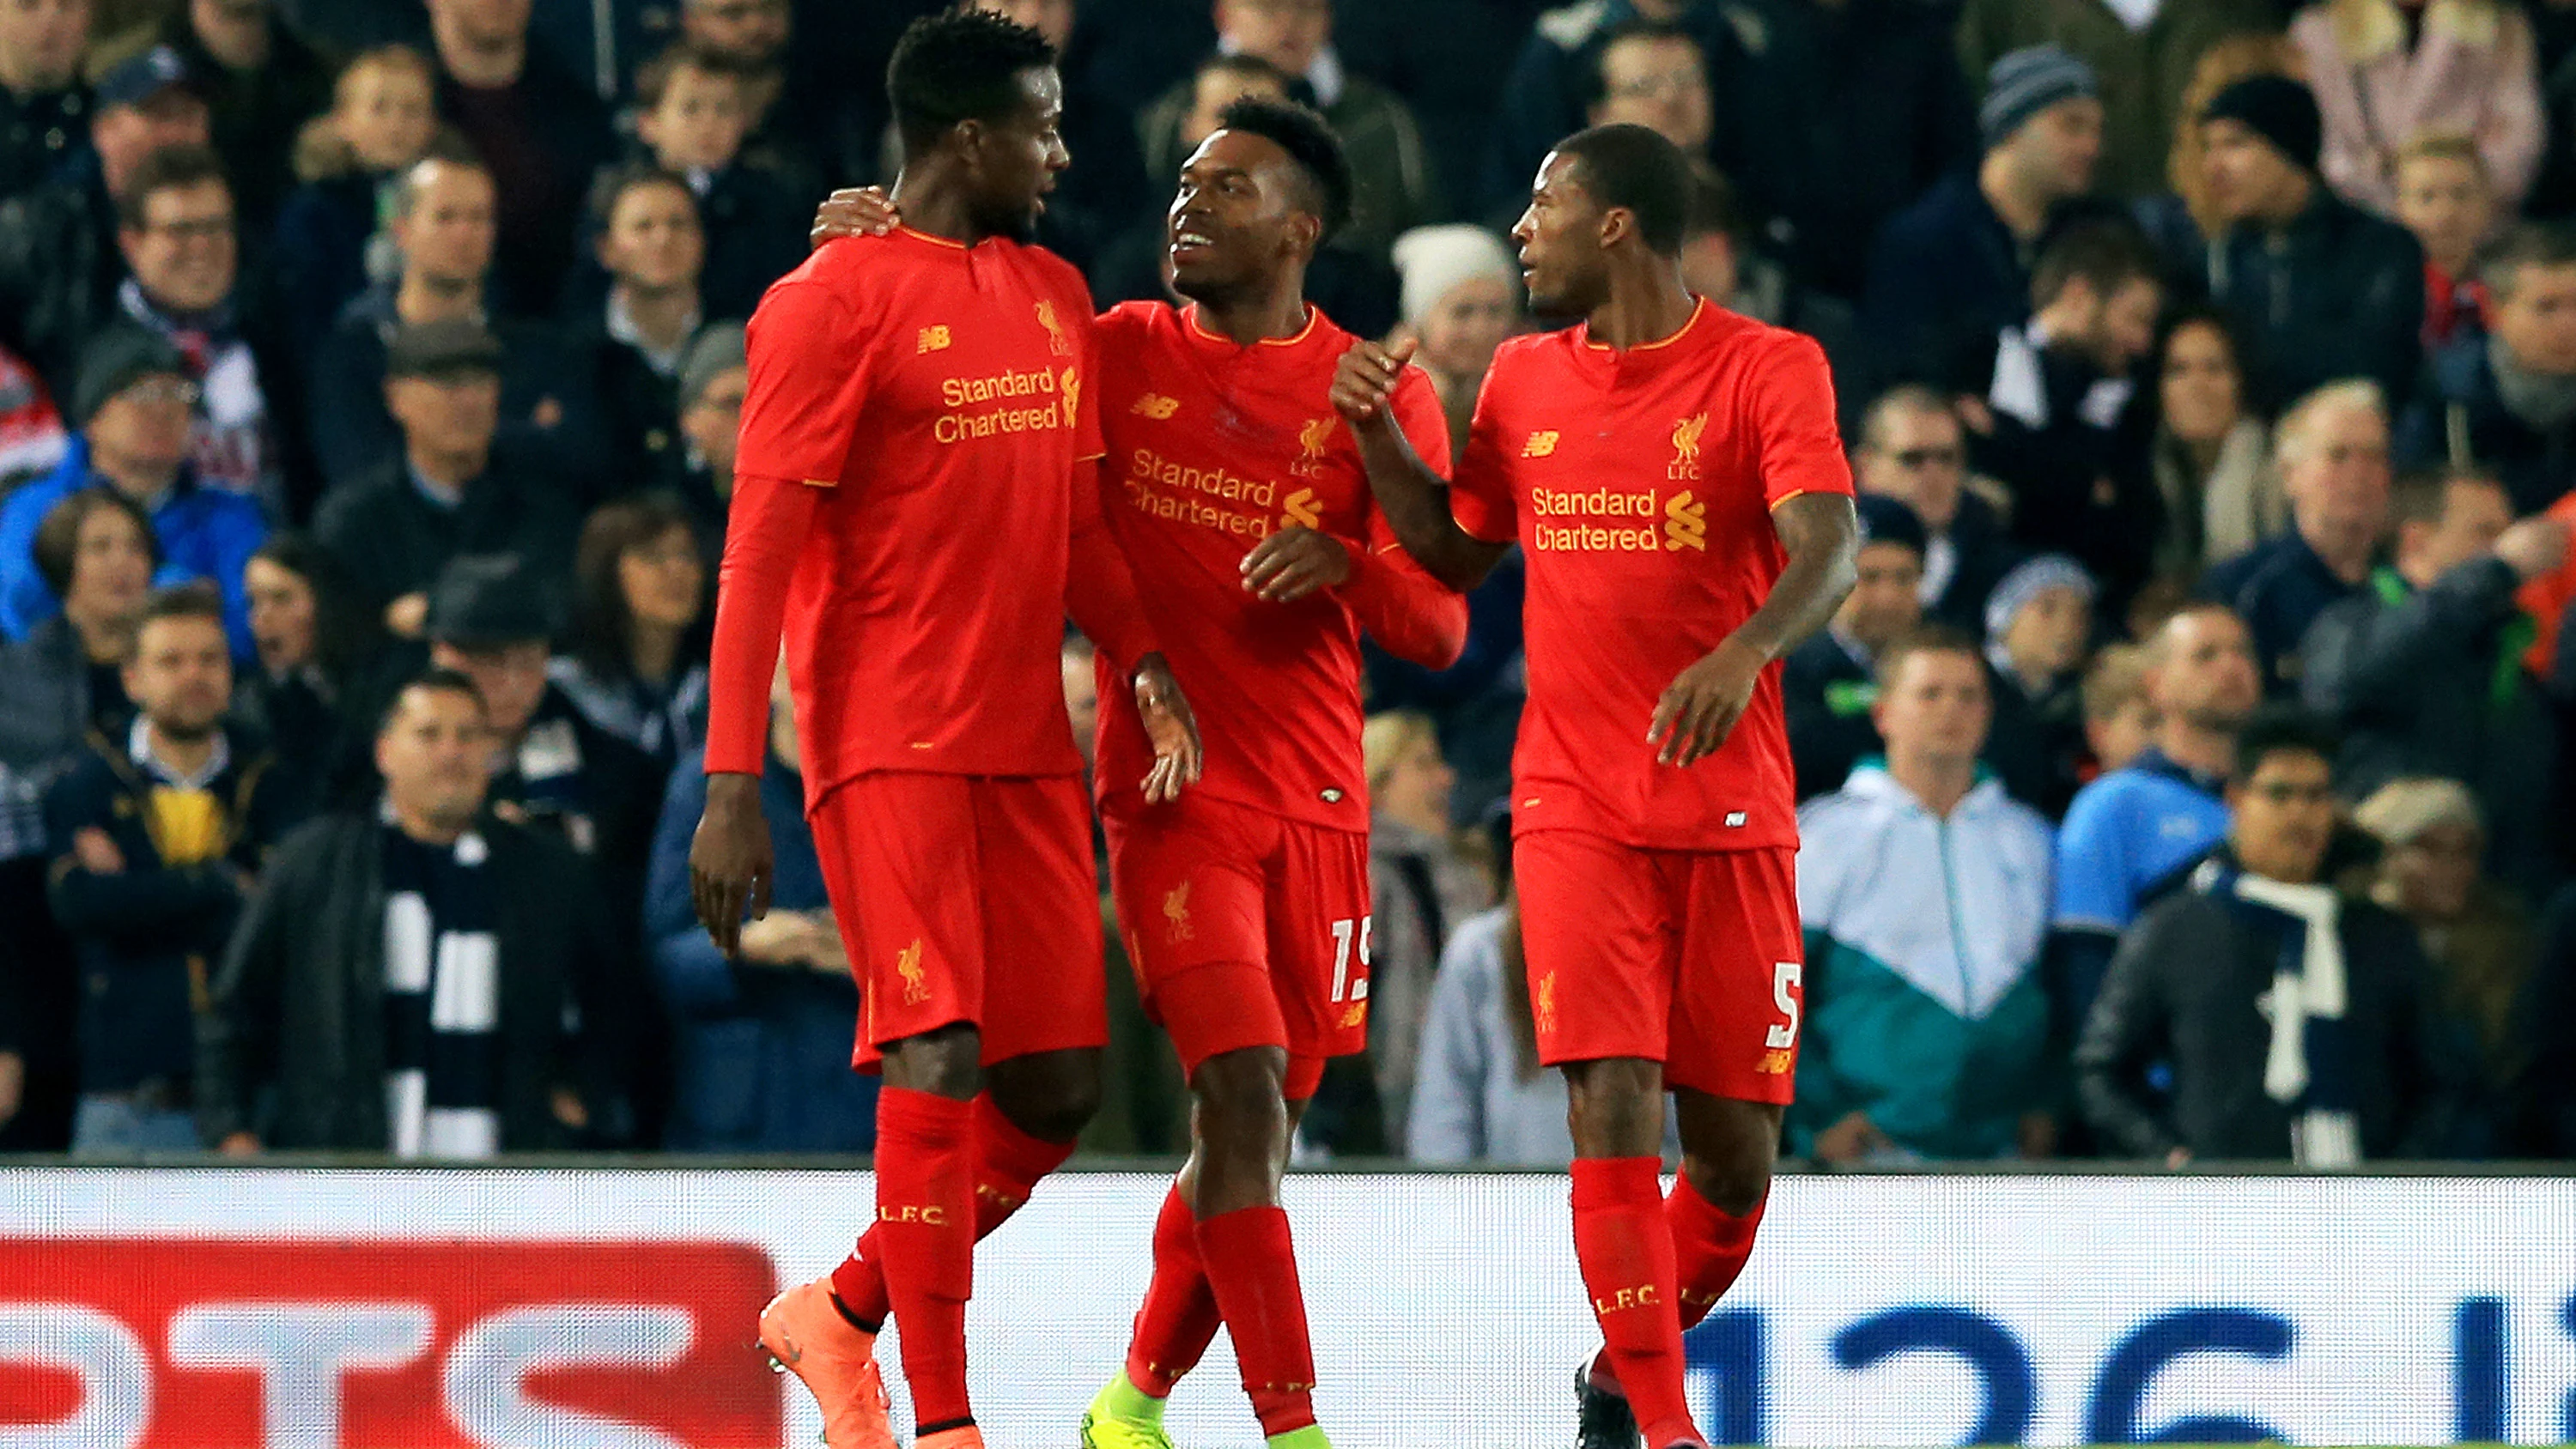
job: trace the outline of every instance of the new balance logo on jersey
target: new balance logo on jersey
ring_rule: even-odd
[[[934,325],[920,329],[917,339],[916,355],[946,350],[952,346],[953,339],[950,328],[945,325]]]
[[[1695,500],[1692,490],[1684,489],[1668,500],[1664,508],[1665,547],[1670,552],[1686,548],[1706,552],[1706,504]]]
[[[1194,939],[1188,903],[1191,883],[1184,881],[1167,893],[1162,905],[1162,910],[1167,923],[1167,942],[1176,944]]]
[[[1520,456],[1526,459],[1544,458],[1553,455],[1561,435],[1557,430],[1533,431],[1526,440]]]
[[[1176,414],[1180,406],[1176,399],[1158,394],[1148,393],[1139,397],[1130,409],[1132,414],[1154,420],[1168,420]]]
[[[1285,514],[1281,527],[1296,525],[1311,529],[1320,529],[1322,525],[1320,508],[1311,489],[1300,488],[1281,501]]]
[[[921,938],[917,938],[899,951],[895,966],[896,973],[903,983],[903,1003],[908,1006],[926,1005],[931,998],[922,961],[925,947]]]

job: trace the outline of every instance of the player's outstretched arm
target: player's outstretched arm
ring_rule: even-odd
[[[1658,762],[1686,767],[1720,748],[1749,704],[1761,670],[1827,625],[1856,582],[1858,531],[1855,508],[1848,494],[1819,492],[1794,495],[1774,506],[1771,517],[1788,560],[1762,606],[1711,652],[1682,672],[1661,696],[1647,731],[1648,743],[1658,745]]]
[[[1332,402],[1351,428],[1380,509],[1401,546],[1435,579],[1461,594],[1481,584],[1509,547],[1477,539],[1458,526],[1450,510],[1447,483],[1422,461],[1393,417],[1393,399],[1415,345],[1408,341],[1392,352],[1362,339],[1343,355],[1332,387]]]

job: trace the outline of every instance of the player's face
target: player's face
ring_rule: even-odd
[[[1313,217],[1299,207],[1295,161],[1275,142],[1252,133],[1220,130],[1208,138],[1186,162],[1168,217],[1169,254],[1174,287],[1183,297],[1216,306],[1227,298],[1266,291],[1280,270],[1310,253],[1319,233]]]
[[[1552,151],[1541,164],[1529,205],[1511,233],[1518,245],[1525,288],[1533,314],[1563,318],[1587,315],[1608,301],[1608,273],[1602,243],[1605,211],[1581,185],[1578,160]]]
[[[1057,72],[1050,67],[1026,69],[1019,75],[1020,103],[1006,117],[977,124],[971,155],[977,225],[987,233],[1029,241],[1058,175],[1070,162],[1061,134],[1062,90]]]

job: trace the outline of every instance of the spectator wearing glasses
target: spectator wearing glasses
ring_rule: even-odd
[[[124,262],[116,246],[118,219],[115,198],[125,192],[145,157],[166,146],[207,144],[210,134],[207,108],[175,50],[156,46],[107,70],[94,88],[88,147],[50,180],[0,203],[0,342],[33,363],[57,398],[74,391],[80,348],[114,312]]]
[[[2325,874],[2336,814],[2332,769],[2337,742],[2323,720],[2283,707],[2247,721],[2227,785],[2228,839],[2175,893],[2147,910],[2119,946],[2075,1053],[2078,1082],[2087,1115],[2116,1152],[2176,1166],[2192,1160],[2285,1162],[2311,1169],[2351,1168],[2366,1160],[2419,1155],[2438,1137],[2446,1109],[2435,1079],[2424,987],[2428,972],[2412,925],[2369,899],[2344,894]],[[2148,1086],[2150,1067],[2170,1066],[2170,1093]]]
[[[166,584],[199,578],[214,581],[225,599],[227,625],[237,659],[253,653],[243,570],[269,531],[261,509],[251,498],[201,485],[191,458],[191,425],[198,392],[183,355],[166,340],[134,323],[120,323],[104,330],[83,350],[72,412],[80,430],[54,473],[20,487],[0,507],[0,630],[21,640],[60,610],[63,602],[42,571],[33,545],[49,513],[65,498],[88,487],[110,486],[150,518],[160,559],[155,581]]]
[[[1859,446],[1853,456],[1855,483],[1861,493],[1889,497],[1908,505],[1923,525],[1927,540],[1920,594],[1925,616],[1962,628],[1983,629],[1987,598],[2019,557],[1994,506],[1969,487],[1964,428],[1944,397],[1932,388],[1909,384],[1890,389],[1873,402],[1862,417]]]

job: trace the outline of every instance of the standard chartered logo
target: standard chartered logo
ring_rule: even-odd
[[[1534,488],[1529,495],[1534,518],[1530,534],[1530,545],[1544,551],[1661,553],[1686,549],[1706,552],[1706,503],[1687,487],[1661,498],[1655,488],[1630,491],[1604,487],[1588,490]]]
[[[1685,489],[1675,494],[1663,507],[1665,548],[1672,551],[1688,548],[1705,552],[1706,545],[1705,504],[1695,500],[1692,491]]]

